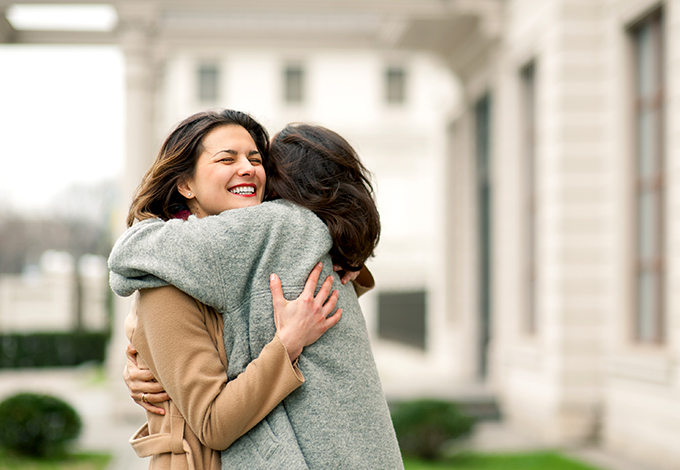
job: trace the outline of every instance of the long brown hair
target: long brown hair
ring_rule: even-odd
[[[203,150],[202,143],[205,136],[216,127],[227,125],[238,125],[247,130],[253,139],[262,158],[265,171],[267,174],[269,165],[268,151],[269,147],[269,136],[265,128],[248,114],[233,110],[224,109],[199,112],[187,118],[178,124],[165,140],[154,162],[143,178],[135,193],[127,218],[128,228],[136,221],[156,217],[168,220],[180,209],[186,207],[186,201],[177,188],[178,184],[193,177],[197,161]]]
[[[372,256],[380,235],[380,221],[374,198],[373,188],[368,177],[369,173],[350,144],[338,134],[324,127],[305,124],[290,124],[273,137],[270,149],[271,166],[267,177],[267,191],[265,199],[283,198],[311,210],[327,225],[333,241],[333,247],[330,253],[334,263],[349,271],[360,270],[365,260]]]

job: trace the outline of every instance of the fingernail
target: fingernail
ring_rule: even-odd
[[[321,262],[319,262],[318,264],[317,262],[317,267],[322,267],[323,266]]]
[[[275,274],[272,273],[270,276],[270,281],[273,281],[275,278]]]

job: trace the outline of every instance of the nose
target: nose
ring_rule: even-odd
[[[250,161],[246,158],[245,158],[240,161],[240,163],[238,169],[238,175],[241,176],[251,176],[254,172],[254,167]]]

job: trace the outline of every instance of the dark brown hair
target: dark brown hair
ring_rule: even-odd
[[[283,198],[311,210],[327,225],[333,241],[333,247],[330,253],[334,263],[349,271],[360,270],[365,260],[372,256],[380,236],[380,222],[367,169],[363,166],[354,150],[345,139],[336,133],[320,126],[301,124],[290,124],[273,137],[270,149],[270,169],[267,175],[267,192],[264,199]]]
[[[265,128],[248,114],[233,110],[223,109],[200,112],[187,118],[178,124],[165,140],[154,162],[143,178],[135,193],[127,218],[128,228],[134,221],[157,217],[166,220],[172,218],[174,213],[186,206],[186,201],[177,188],[178,184],[194,175],[196,163],[203,150],[202,144],[204,137],[212,130],[223,125],[239,125],[248,131],[262,157],[265,173],[269,173],[268,164],[269,136]]]

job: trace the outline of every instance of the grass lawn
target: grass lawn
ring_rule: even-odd
[[[0,450],[0,470],[105,470],[111,459],[111,455],[106,454],[78,453],[59,458],[41,459],[17,456]]]
[[[537,470],[600,470],[600,469],[563,457],[558,452],[542,452],[507,454],[480,454],[468,453],[459,455],[437,462],[430,462],[416,459],[404,458],[405,470]]]

